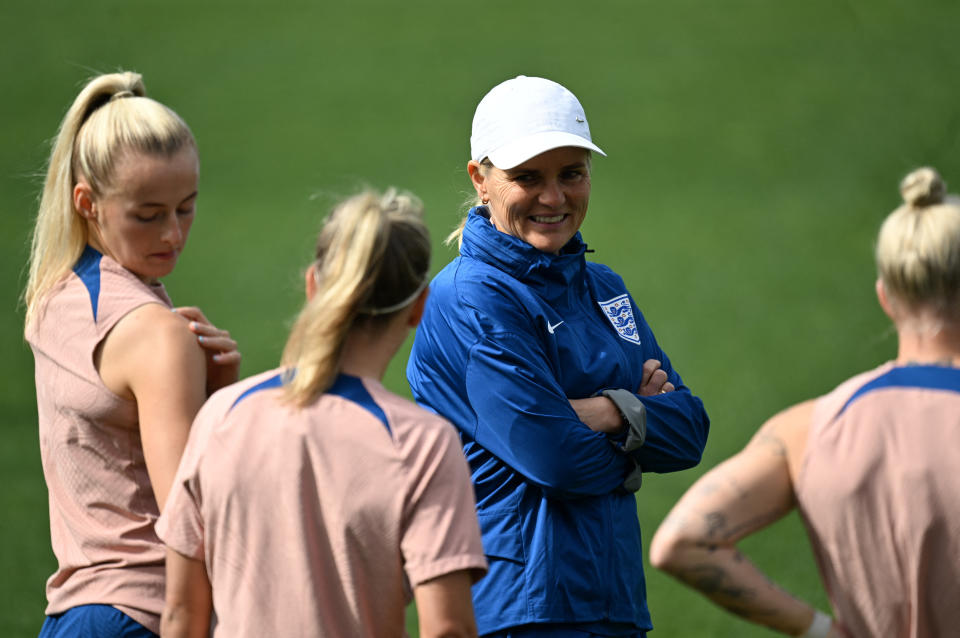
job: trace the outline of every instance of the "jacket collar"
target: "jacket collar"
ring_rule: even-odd
[[[491,265],[520,281],[536,288],[559,286],[569,287],[577,280],[582,280],[585,267],[585,254],[587,247],[579,232],[562,248],[559,255],[543,252],[520,239],[496,229],[490,221],[488,207],[478,206],[470,210],[464,230],[460,252],[462,256],[476,259]]]

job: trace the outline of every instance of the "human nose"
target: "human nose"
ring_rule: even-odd
[[[184,233],[179,216],[174,213],[174,214],[168,217],[164,226],[162,239],[172,246],[179,246],[183,239]]]
[[[565,202],[565,195],[562,186],[558,180],[548,180],[545,184],[539,198],[542,204],[553,207],[561,205]]]

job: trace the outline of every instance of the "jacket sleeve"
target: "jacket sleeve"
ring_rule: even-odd
[[[626,475],[634,466],[633,462],[614,448],[605,435],[592,431],[578,419],[534,339],[513,333],[485,333],[469,350],[466,371],[467,398],[476,415],[476,423],[472,437],[476,442],[556,499],[606,494],[620,488]]]
[[[709,431],[709,419],[701,400],[692,394],[672,365],[669,359],[656,342],[651,330],[644,323],[647,332],[645,357],[659,360],[664,371],[675,388],[672,392],[651,396],[637,396],[646,408],[646,439],[643,446],[631,453],[632,457],[637,460],[644,471],[669,472],[681,470],[696,466],[700,462]]]

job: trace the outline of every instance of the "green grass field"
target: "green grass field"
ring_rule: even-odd
[[[48,139],[84,79],[97,72],[131,68],[144,74],[149,93],[175,108],[192,125],[201,149],[201,198],[190,246],[166,285],[177,304],[197,304],[241,342],[245,376],[275,365],[291,318],[300,304],[300,270],[310,259],[313,236],[330,203],[364,185],[406,187],[424,199],[436,246],[435,271],[455,255],[439,241],[457,221],[469,187],[465,170],[472,108],[487,89],[514,74],[545,75],[566,85],[582,98],[594,137],[610,156],[594,161],[593,197],[583,232],[597,259],[621,273],[685,381],[703,398],[714,423],[703,463],[694,471],[646,478],[637,506],[646,540],[682,492],[702,473],[741,447],[764,419],[790,403],[824,392],[847,377],[894,355],[895,337],[873,298],[872,240],[883,216],[900,202],[895,184],[910,168],[932,163],[960,190],[960,49],[955,45],[960,6],[947,0],[652,2],[646,0],[460,3],[437,0],[267,3],[97,0],[84,4],[39,0],[7,0],[1,6],[0,99],[0,264],[0,341],[7,369],[0,387],[4,442],[0,448],[0,636],[35,636],[42,621],[44,581],[53,568],[36,431],[31,356],[23,341],[18,299]],[[657,637],[771,636],[724,613],[661,574],[648,569],[648,591]],[[822,608],[827,606],[798,517],[792,515],[743,547],[772,577]],[[405,395],[404,351],[388,372],[387,386]]]

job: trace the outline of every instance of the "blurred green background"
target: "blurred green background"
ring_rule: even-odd
[[[409,188],[425,201],[436,247],[434,271],[455,256],[439,242],[457,222],[470,189],[465,170],[472,110],[487,89],[514,74],[544,75],[573,89],[586,108],[594,138],[610,155],[594,162],[593,197],[583,231],[595,258],[622,274],[674,364],[706,405],[714,423],[701,467],[674,475],[648,475],[638,498],[638,514],[647,540],[673,503],[700,474],[742,447],[763,420],[790,403],[827,391],[847,377],[895,355],[895,336],[873,299],[872,241],[881,219],[900,202],[896,182],[916,165],[933,164],[960,188],[960,55],[956,37],[960,5],[944,0],[653,2],[647,0],[460,3],[436,0],[324,2],[116,1],[5,0],[0,6],[0,186],[1,340],[6,369],[0,388],[4,435],[0,453],[0,636],[34,636],[42,623],[44,581],[53,568],[36,430],[32,358],[22,339],[20,293],[45,157],[57,124],[86,77],[125,68],[143,72],[150,95],[174,107],[193,128],[201,149],[201,199],[190,245],[166,285],[177,304],[198,304],[242,344],[244,377],[274,365],[301,298],[301,269],[310,260],[313,237],[331,202],[364,186]],[[724,613],[670,579],[648,568],[649,600],[657,636],[772,636]],[[794,514],[742,546],[774,579],[822,608],[828,608],[799,520]],[[386,386],[406,395],[405,349],[387,374]]]

